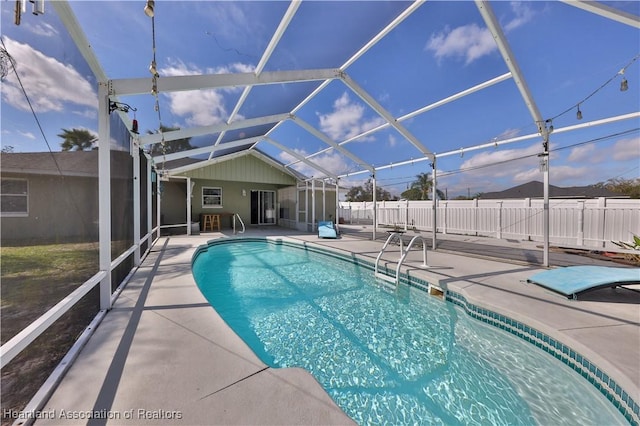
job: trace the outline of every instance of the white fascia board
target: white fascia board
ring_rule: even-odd
[[[157,88],[159,93],[195,90],[262,85],[305,81],[328,80],[339,78],[340,71],[336,69],[318,69],[316,70],[303,70],[264,72],[257,75],[253,73],[236,73],[197,75],[174,76],[160,76],[157,80]],[[110,95],[127,95],[148,94],[151,89],[151,77],[147,78],[117,79],[110,81]]]
[[[280,168],[286,173],[294,178],[299,181],[303,178],[307,178],[305,175],[288,167],[267,155],[264,154],[259,151],[253,149],[249,149],[248,153],[262,160],[271,164],[275,167]]]
[[[219,163],[243,156],[248,154],[248,150],[238,152],[229,154],[212,159],[208,160],[203,160],[199,162],[171,169],[165,169],[169,176],[173,176],[193,170],[205,167],[211,165]]]
[[[208,146],[184,151],[163,155],[157,155],[152,158],[157,162],[161,160],[165,162],[197,155],[206,154],[217,150],[233,148],[256,143],[264,136],[258,136],[249,138],[237,140],[221,144]]]
[[[640,28],[640,17],[614,8],[595,1],[571,0],[559,0],[564,3],[587,11],[607,18],[636,28]]]
[[[204,135],[217,133],[225,131],[262,125],[266,124],[279,122],[291,118],[289,113],[280,114],[255,118],[244,120],[240,120],[229,123],[224,122],[215,124],[210,126],[205,126],[181,129],[168,132],[149,134],[140,137],[140,145],[159,143],[163,140],[168,141],[187,138]]]

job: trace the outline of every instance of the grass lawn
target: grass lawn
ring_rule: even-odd
[[[62,244],[16,247],[0,247],[1,293],[1,332],[0,341],[4,343],[65,297],[99,270],[99,257],[96,243],[79,243],[75,244]]]
[[[0,308],[1,332],[0,339],[3,344],[68,295],[99,270],[98,243],[72,243],[0,248]],[[99,310],[99,289],[97,285],[74,306],[6,366],[2,370],[1,386],[2,390],[2,410],[22,410]],[[127,242],[115,242],[112,246],[113,258],[129,246]],[[2,416],[2,426],[12,424],[12,419]]]

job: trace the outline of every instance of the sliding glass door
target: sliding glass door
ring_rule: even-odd
[[[276,195],[275,191],[252,190],[251,193],[251,224],[257,225],[270,224],[276,224]]]

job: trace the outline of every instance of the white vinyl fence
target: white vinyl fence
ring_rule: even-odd
[[[550,231],[549,240],[553,245],[599,249],[605,248],[614,250],[618,247],[610,241],[633,241],[633,235],[640,235],[640,199],[599,198],[593,199],[550,199]],[[437,232],[443,233],[485,236],[497,238],[539,241],[544,241],[543,212],[543,199],[522,199],[484,200],[438,200],[436,214]],[[377,226],[396,226],[401,228],[428,231],[433,230],[433,205],[431,201],[378,201]],[[373,202],[340,202],[340,216],[345,223],[360,224],[373,224]]]

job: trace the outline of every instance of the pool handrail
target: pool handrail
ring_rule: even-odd
[[[232,217],[233,219],[233,231],[234,235],[238,233],[242,234],[243,233],[245,232],[245,225],[238,213],[234,213]],[[240,223],[242,226],[242,230],[239,232],[236,231],[236,216],[240,222]]]
[[[427,268],[429,267],[427,263],[427,247],[423,237],[419,235],[414,236],[409,243],[405,251],[403,247],[402,232],[390,232],[390,234],[378,255],[376,259],[374,270],[374,276],[389,282],[394,283],[397,287],[399,280],[400,269],[414,243],[417,239],[421,240],[423,248],[423,262],[422,267]],[[399,241],[401,255],[396,267],[395,278],[379,272],[379,262],[383,254],[392,240],[397,237]]]

